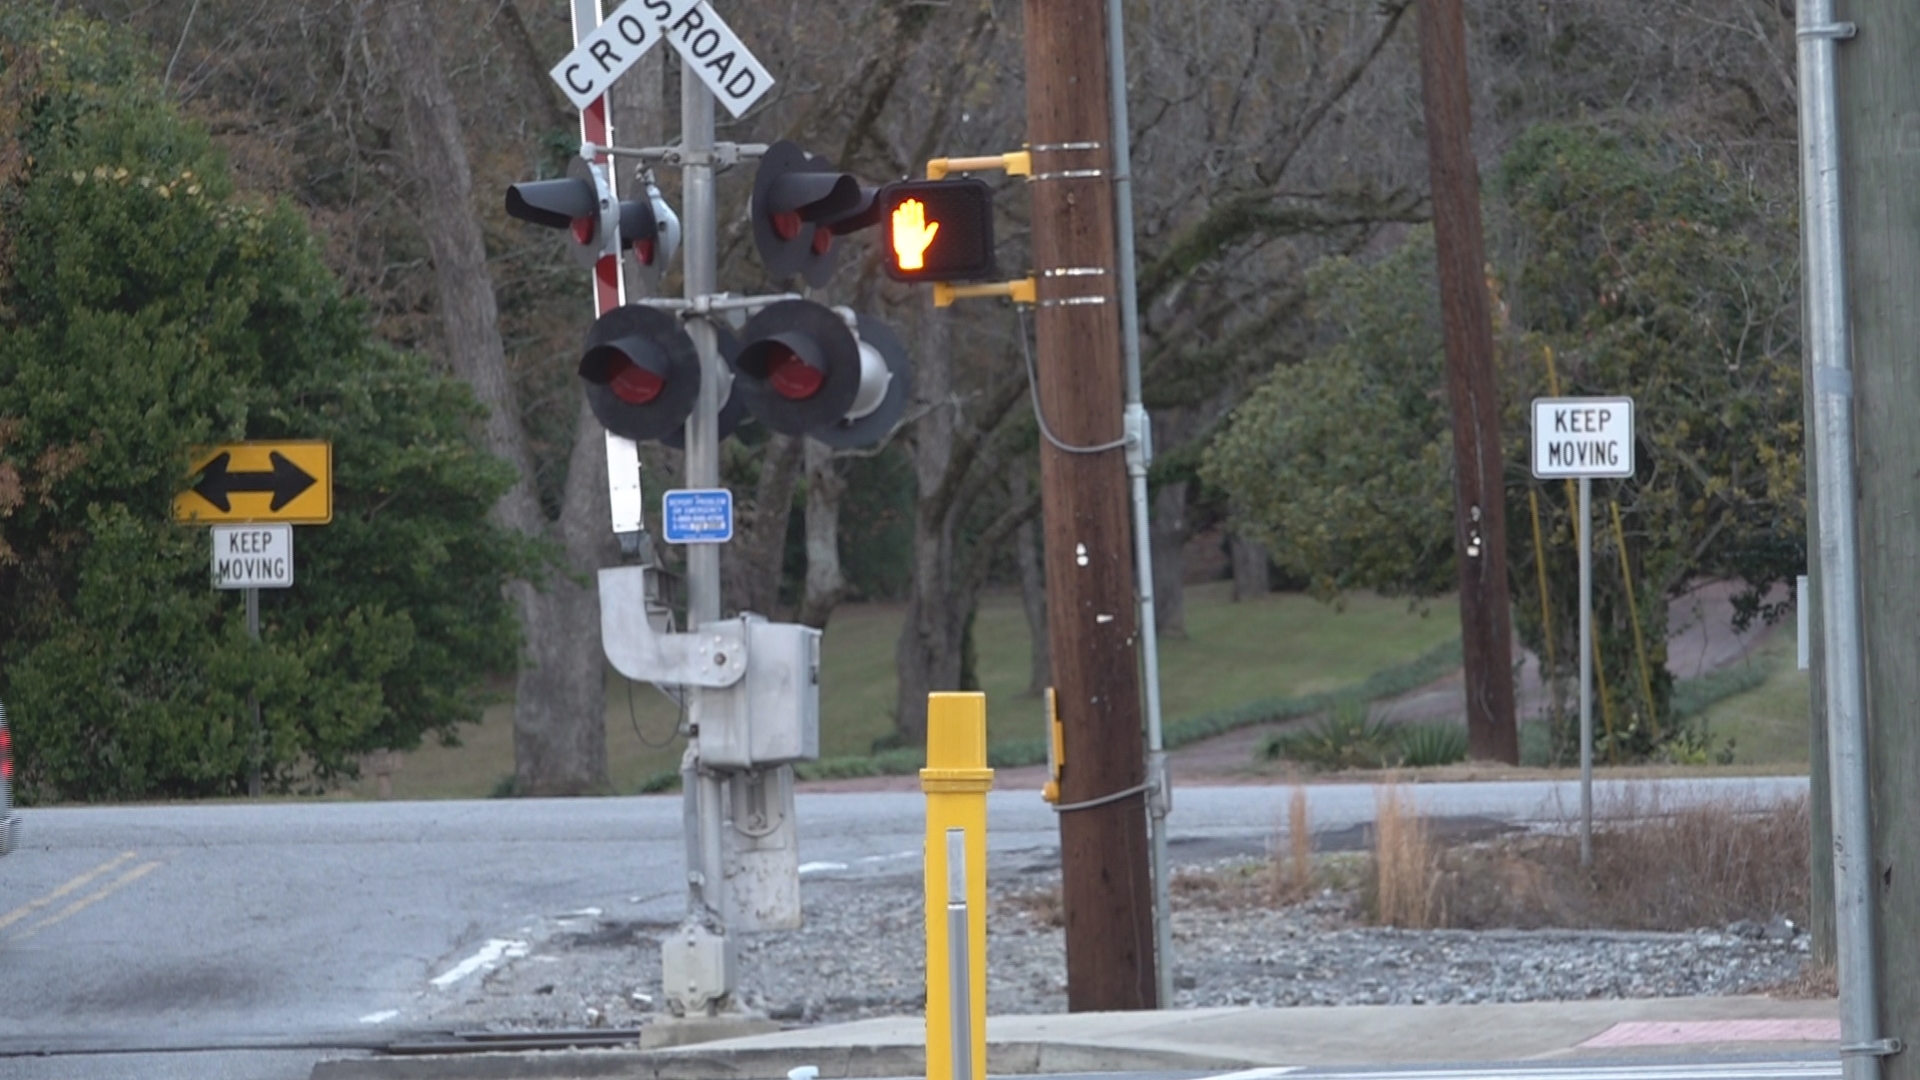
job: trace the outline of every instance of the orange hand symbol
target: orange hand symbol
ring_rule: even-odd
[[[925,222],[925,206],[918,199],[909,199],[897,206],[892,215],[892,241],[900,270],[919,270],[924,268],[924,254],[940,228],[939,222]]]

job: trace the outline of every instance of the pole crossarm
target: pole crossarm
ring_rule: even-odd
[[[581,156],[591,159],[601,156],[634,158],[649,163],[672,167],[683,167],[689,165],[726,166],[757,159],[765,155],[769,144],[715,142],[709,151],[690,150],[683,145],[635,148],[598,145],[587,141],[581,147]]]
[[[799,294],[791,293],[738,296],[725,292],[717,292],[686,299],[667,297],[648,297],[632,300],[634,304],[677,313],[705,315],[720,311],[735,310],[755,311],[785,301],[803,299]]]

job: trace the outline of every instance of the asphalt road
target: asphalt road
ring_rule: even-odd
[[[510,940],[533,923],[592,908],[620,918],[673,920],[684,911],[681,802],[677,795],[615,799],[137,806],[24,811],[23,846],[0,865],[0,1077],[304,1076],[319,1047],[373,1043],[393,1037],[424,998],[483,971],[491,942]],[[918,866],[922,797],[909,793],[801,794],[798,804],[802,863],[882,874]],[[1285,789],[1237,786],[1179,789],[1170,821],[1176,859],[1263,850],[1285,817]],[[1576,785],[1523,782],[1422,786],[1416,796],[1427,814],[1530,823],[1566,821],[1579,805]],[[1052,813],[1031,791],[990,796],[990,849],[1028,861],[1054,858],[1058,835]],[[1658,805],[1745,793],[1766,799],[1806,789],[1804,779],[1668,781],[1658,785]],[[1315,831],[1350,829],[1371,819],[1375,794],[1364,784],[1310,788]],[[1643,783],[1631,799],[1602,791],[1598,806],[1647,810],[1657,799]]]

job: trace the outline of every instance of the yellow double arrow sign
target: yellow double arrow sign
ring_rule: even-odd
[[[174,519],[179,522],[208,524],[251,523],[326,524],[332,519],[331,446],[325,441],[290,441],[286,442],[248,442],[205,448],[196,454],[193,465],[194,485],[174,498]]]

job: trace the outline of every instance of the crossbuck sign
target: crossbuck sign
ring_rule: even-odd
[[[549,74],[579,109],[585,109],[663,37],[671,43],[687,65],[736,119],[771,89],[774,79],[705,0],[627,0],[588,35]]]
[[[1532,473],[1537,478],[1631,478],[1634,473],[1634,431],[1633,400],[1622,397],[1600,398],[1536,398],[1532,403]]]

